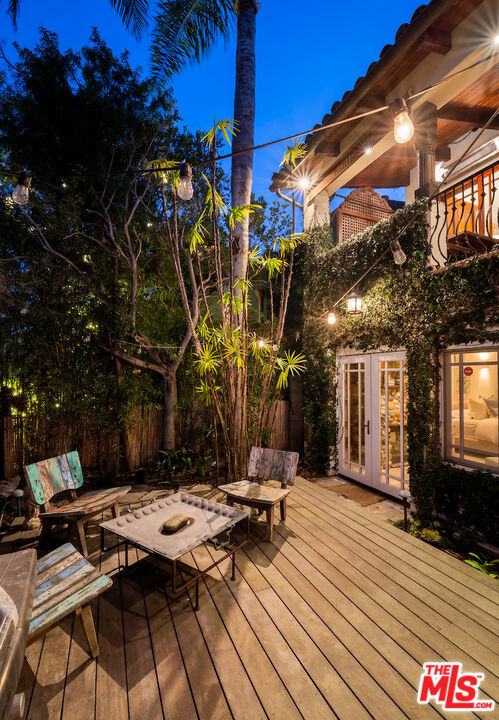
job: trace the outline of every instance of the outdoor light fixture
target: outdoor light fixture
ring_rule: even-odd
[[[352,291],[349,296],[347,302],[347,309],[349,314],[359,314],[362,310],[362,298],[354,291]]]
[[[493,44],[496,46],[499,46],[499,35],[496,35],[493,40]]]
[[[177,189],[178,195],[182,200],[187,201],[191,199],[193,195],[192,176],[192,168],[190,164],[184,161],[180,167],[179,176],[178,191]]]
[[[364,150],[364,154],[368,155],[372,154],[373,150],[372,146],[368,145],[369,146],[366,146]]]
[[[393,254],[393,258],[396,265],[402,265],[406,262],[407,257],[402,248],[398,239],[397,239],[390,242],[390,248]]]
[[[336,323],[337,319],[335,313],[331,311],[332,312],[329,312],[327,317],[327,321],[329,325],[333,325]]]
[[[398,98],[389,105],[393,115],[394,131],[394,138],[397,143],[403,144],[409,141],[414,136],[414,125],[409,115],[409,111],[405,99]]]
[[[17,204],[22,206],[26,205],[29,201],[29,190],[31,182],[31,173],[24,171],[19,174],[18,181],[17,185],[12,193],[12,200]]]
[[[309,188],[311,184],[310,180],[307,176],[303,176],[299,179],[298,184],[298,186],[300,190],[305,191]]]
[[[263,339],[259,339],[258,342],[258,347],[262,349],[265,345],[265,343]]]

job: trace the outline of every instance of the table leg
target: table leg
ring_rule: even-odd
[[[235,581],[236,577],[235,573],[236,571],[236,562],[235,564],[236,556],[236,552],[234,551],[232,555],[232,573],[231,580],[234,581]]]
[[[227,496],[226,501],[227,499],[227,505],[231,507],[235,506],[234,505],[234,500],[231,496]]]
[[[280,509],[281,521],[285,522],[286,518],[286,498],[284,498],[284,499],[280,501]]]
[[[274,506],[270,505],[266,510],[267,526],[267,533],[268,541],[272,543],[273,531],[274,510]]]
[[[195,583],[195,611],[199,611],[199,579],[197,579]]]

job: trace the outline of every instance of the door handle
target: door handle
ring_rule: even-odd
[[[368,419],[367,422],[364,426],[366,429],[367,427],[367,435],[371,434],[370,433],[370,422]]]

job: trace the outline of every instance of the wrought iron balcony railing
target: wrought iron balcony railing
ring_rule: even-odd
[[[499,170],[499,163],[496,162],[442,192],[433,200],[431,210],[431,248],[432,262],[439,268],[478,255],[490,252],[499,244],[499,195],[497,189]]]

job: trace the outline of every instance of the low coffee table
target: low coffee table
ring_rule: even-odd
[[[126,566],[128,566],[128,544],[138,548],[157,558],[168,561],[172,566],[172,592],[174,597],[178,597],[188,586],[195,583],[196,599],[195,609],[199,609],[199,581],[206,573],[232,555],[232,574],[231,579],[235,581],[235,553],[246,544],[249,538],[249,511],[242,510],[182,492],[178,492],[174,494],[117,518],[101,523],[101,548],[104,552],[104,529],[124,539],[112,547],[125,543]],[[248,519],[246,537],[240,544],[231,545],[220,543],[226,553],[208,567],[197,572],[182,563],[184,569],[195,575],[181,585],[177,585],[177,564],[182,557],[203,543],[214,538],[223,532],[229,531],[244,518]],[[166,521],[178,514],[188,516],[191,522],[172,534],[161,534],[161,528]]]

